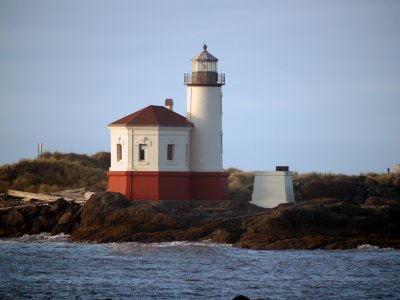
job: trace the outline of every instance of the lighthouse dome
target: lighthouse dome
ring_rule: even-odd
[[[218,60],[218,59],[207,51],[207,46],[205,43],[203,46],[203,49],[200,54],[197,55],[192,58],[192,61],[208,61],[217,62]]]

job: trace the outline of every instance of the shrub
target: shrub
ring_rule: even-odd
[[[90,190],[97,191],[107,189],[107,173],[110,163],[110,154],[105,152],[100,152],[90,156],[82,154],[53,152],[55,153],[45,152],[41,158],[30,160],[25,159],[13,164],[0,166],[0,192],[4,192],[9,189],[14,189],[33,192],[53,192],[58,190],[84,187]]]
[[[254,172],[245,172],[239,169],[234,168],[230,168],[226,170],[230,174],[228,180],[230,199],[233,200],[239,200],[250,201],[252,195],[254,183]]]

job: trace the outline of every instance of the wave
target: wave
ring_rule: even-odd
[[[194,242],[190,241],[183,241],[161,242],[151,243],[129,242],[125,242],[117,243],[117,242],[109,244],[111,247],[121,249],[136,247],[145,248],[158,248],[191,247],[233,247],[233,245],[231,244],[220,244],[212,242],[209,240],[205,240],[203,241]]]
[[[396,250],[393,248],[388,247],[386,248],[382,248],[378,246],[369,244],[362,244],[357,246],[357,250]]]
[[[69,235],[62,233],[56,235],[52,235],[49,233],[44,232],[44,233],[30,235],[26,234],[20,237],[12,238],[7,238],[6,240],[10,241],[21,242],[42,242],[46,241],[63,242],[67,242]]]
[[[176,241],[170,242],[154,243],[148,244],[151,245],[153,247],[172,247],[191,246],[214,246],[219,247],[223,246],[227,247],[231,247],[234,245],[230,244],[221,244],[215,243],[210,240],[204,240],[202,241],[195,242],[187,241]]]

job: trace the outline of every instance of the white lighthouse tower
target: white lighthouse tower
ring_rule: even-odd
[[[211,199],[224,199],[227,195],[228,185],[227,180],[228,174],[223,171],[223,154],[222,107],[222,91],[221,87],[225,84],[225,74],[218,74],[217,69],[217,65],[218,59],[207,51],[207,45],[204,44],[202,52],[198,55],[192,58],[192,74],[185,74],[184,82],[187,87],[187,120],[195,125],[191,133],[190,148],[190,169],[192,173],[192,180],[195,195],[201,195],[196,198]]]

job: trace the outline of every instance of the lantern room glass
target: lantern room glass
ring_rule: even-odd
[[[217,62],[213,61],[199,60],[193,60],[192,65],[192,72],[216,72],[217,70]]]

